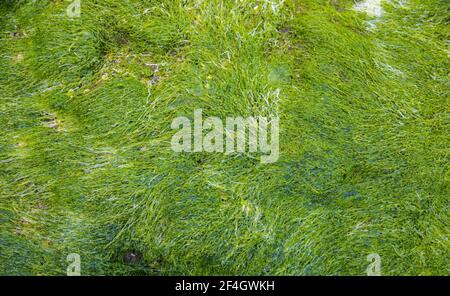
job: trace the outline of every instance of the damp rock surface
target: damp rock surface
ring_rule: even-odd
[[[354,10],[367,13],[370,16],[379,18],[383,16],[384,12],[383,8],[382,7],[382,0],[366,0],[359,2],[354,5]]]

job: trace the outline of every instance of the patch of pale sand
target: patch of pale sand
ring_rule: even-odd
[[[382,0],[364,0],[366,1],[359,2],[354,5],[354,10],[367,13],[370,16],[379,18],[383,16],[384,12],[381,4]]]

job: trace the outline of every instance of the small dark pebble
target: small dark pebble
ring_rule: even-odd
[[[280,33],[288,33],[292,32],[292,29],[290,27],[287,27],[283,28],[277,31]]]
[[[128,251],[124,253],[123,258],[124,263],[130,265],[134,265],[138,263],[141,259],[141,254],[137,251]]]

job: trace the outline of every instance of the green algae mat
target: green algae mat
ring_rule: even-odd
[[[448,275],[450,252],[449,187],[450,117],[450,2],[446,0],[368,1],[338,0],[232,0],[228,1],[114,0],[1,0],[0,9],[0,275],[10,275],[214,275]],[[259,138],[251,143],[251,122],[246,119],[255,119]],[[247,128],[239,131],[242,122]]]

